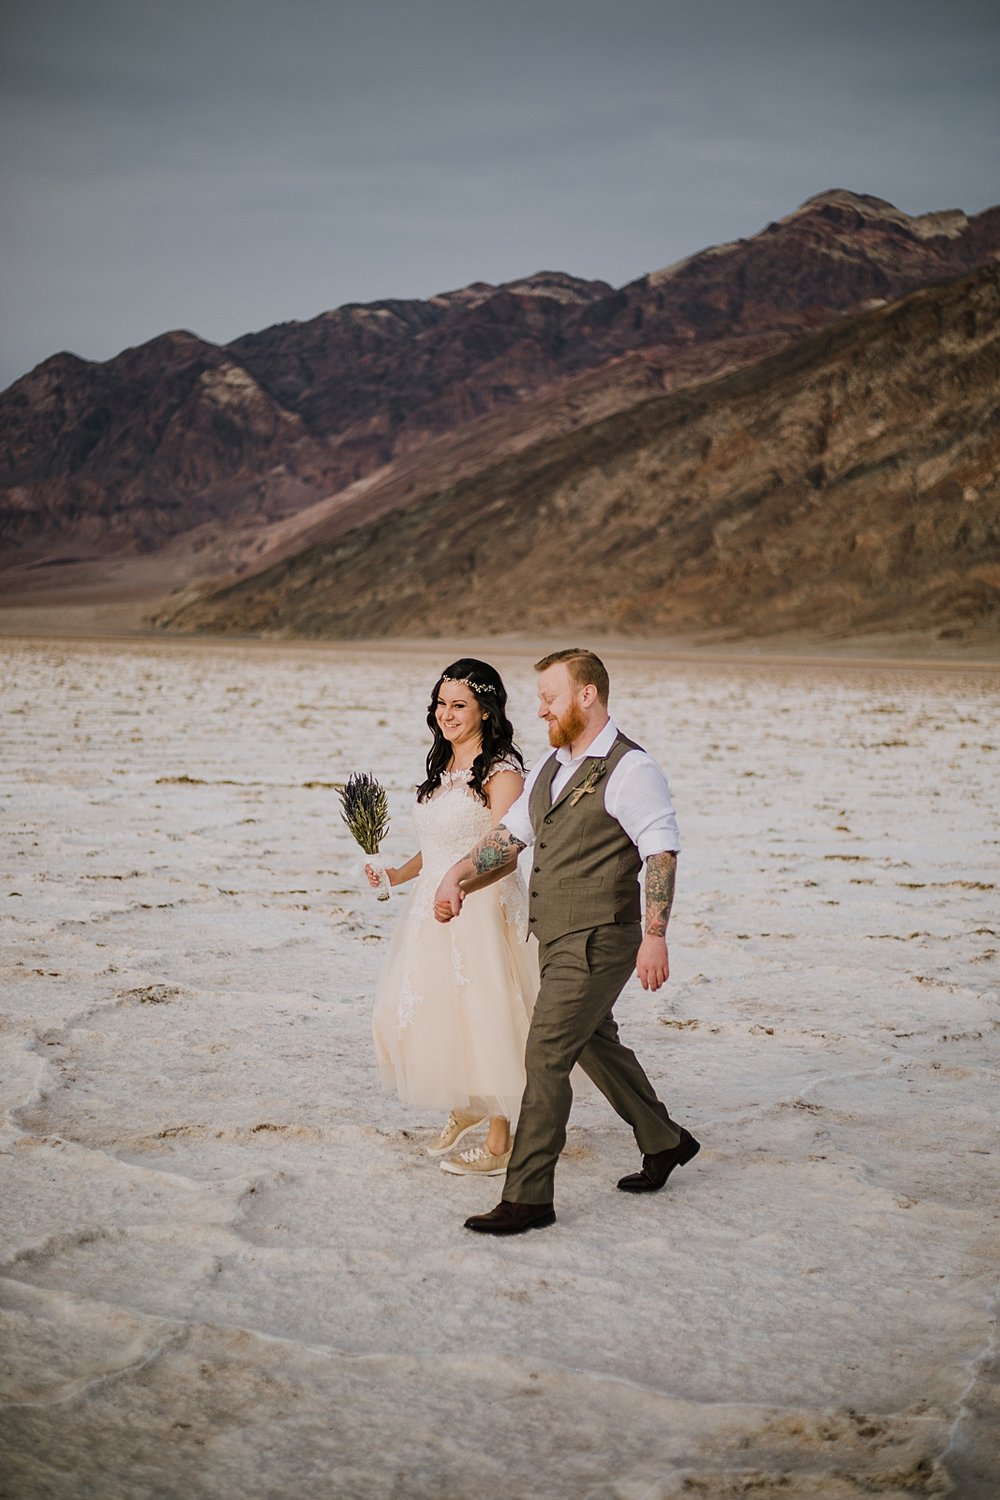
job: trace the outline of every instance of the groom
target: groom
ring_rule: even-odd
[[[674,1168],[693,1159],[700,1144],[670,1118],[633,1053],[621,1043],[611,1009],[634,968],[644,989],[657,990],[670,976],[665,932],[673,900],[679,839],[666,777],[655,761],[618,730],[608,713],[609,679],[603,663],[590,651],[570,648],[537,662],[539,709],[555,751],[529,775],[523,793],[498,826],[444,876],[436,894],[435,914],[442,923],[459,917],[467,885],[511,872],[520,850],[534,843],[529,889],[529,922],[539,941],[541,982],[526,1047],[526,1085],[501,1203],[489,1213],[468,1218],[465,1227],[484,1234],[509,1235],[554,1224],[553,1185],[572,1101],[569,1072],[577,1061],[633,1130],[643,1158],[642,1169],[619,1180],[618,1188],[634,1193],[659,1190]],[[639,874],[645,861],[646,927],[641,922]]]

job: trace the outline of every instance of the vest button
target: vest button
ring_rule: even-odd
[[[543,849],[547,847],[546,842],[542,841],[539,845],[539,848]]]
[[[540,873],[541,871],[541,867],[536,865],[534,868],[534,873]]]
[[[537,891],[532,891],[531,893],[531,897],[537,899],[538,895]]]
[[[529,917],[529,924],[533,924],[536,923],[537,918],[533,915]]]

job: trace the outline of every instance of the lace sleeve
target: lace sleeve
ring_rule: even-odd
[[[483,780],[484,785],[501,771],[513,771],[524,778],[526,771],[514,758],[505,757],[494,762]]]

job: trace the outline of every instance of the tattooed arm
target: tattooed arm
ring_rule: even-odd
[[[449,870],[438,887],[435,898],[435,915],[439,921],[446,922],[459,915],[467,891],[490,883],[513,871],[519,851],[526,846],[501,824],[486,834],[467,856]]]
[[[673,903],[676,879],[677,855],[671,851],[650,856],[647,861],[645,886],[646,900],[645,933],[649,935],[665,938],[666,931]]]
[[[502,825],[507,836],[512,837],[505,823],[505,816],[523,792],[524,778],[520,773],[510,769],[505,769],[490,776],[484,788],[488,801],[494,832]],[[488,869],[478,870],[476,874],[462,879],[461,883],[464,893],[468,894],[500,879],[512,871],[520,849],[525,846],[518,839],[514,838],[513,862],[499,858],[491,862]]]
[[[672,851],[650,855],[646,863],[646,907],[645,932],[637,958],[637,971],[643,989],[658,990],[669,977],[669,961],[665,936],[673,902],[676,878],[677,856]]]

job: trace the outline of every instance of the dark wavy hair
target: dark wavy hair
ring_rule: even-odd
[[[445,679],[463,681],[484,713],[481,749],[473,764],[470,784],[472,792],[485,804],[488,800],[483,786],[493,765],[500,759],[511,758],[524,769],[523,757],[513,738],[513,727],[506,716],[507,693],[499,673],[488,663],[472,658],[462,658],[445,668],[434,685],[427,715],[427,723],[432,733],[433,741],[426,760],[427,779],[417,788],[417,800],[423,802],[440,786],[442,776],[452,755],[451,747],[439,728],[436,717],[437,698]]]

